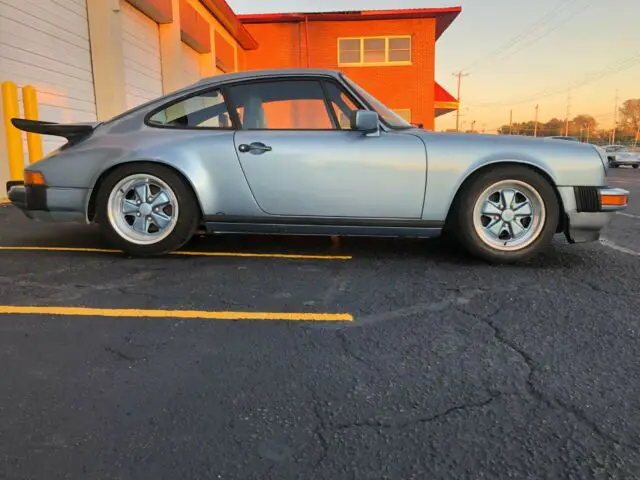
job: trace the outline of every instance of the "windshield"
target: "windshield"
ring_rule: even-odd
[[[357,93],[380,117],[385,124],[391,128],[396,129],[402,129],[413,128],[413,125],[406,121],[402,117],[391,110],[354,82],[345,76],[342,76],[345,80]]]

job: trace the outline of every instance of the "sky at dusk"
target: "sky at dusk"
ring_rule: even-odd
[[[460,69],[470,74],[463,79],[461,115],[462,128],[468,128],[473,120],[477,130],[493,130],[508,122],[511,108],[514,121],[533,120],[535,105],[539,104],[540,120],[545,121],[554,116],[563,119],[566,115],[570,88],[569,117],[582,113],[592,114],[603,128],[613,126],[616,88],[621,100],[640,97],[640,0],[471,0],[467,1],[417,0],[227,0],[237,13],[253,13],[295,11],[317,11],[462,6],[462,13],[438,41],[436,48],[436,80],[455,96],[456,81],[452,74]],[[455,114],[451,113],[435,120],[437,130],[455,127]]]

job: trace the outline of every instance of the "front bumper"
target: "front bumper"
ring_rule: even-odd
[[[604,187],[585,187],[585,189],[575,189],[576,197],[576,208],[567,213],[564,233],[569,243],[579,243],[595,241],[599,240],[601,231],[611,220],[616,212],[627,208],[629,192],[625,189]],[[627,201],[623,203],[613,204],[612,199],[617,199],[626,197]]]
[[[71,188],[54,188],[37,185],[26,185],[21,181],[11,181],[6,183],[7,195],[10,203],[21,210],[29,218],[36,221],[55,222],[75,222],[86,223],[85,206],[90,190]]]

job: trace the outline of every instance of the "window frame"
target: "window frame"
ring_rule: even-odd
[[[338,66],[345,67],[358,67],[403,66],[409,66],[413,64],[413,35],[393,35],[383,36],[342,37],[337,37],[337,56]],[[364,56],[365,52],[364,47],[364,40],[383,39],[385,40],[385,62],[364,62]],[[409,39],[409,53],[410,59],[407,61],[390,61],[389,56],[390,50],[389,45],[391,39]],[[360,44],[360,62],[341,62],[341,40],[359,40]]]
[[[236,107],[232,100],[231,95],[224,94],[231,107],[230,114],[233,124],[238,126],[237,131],[289,131],[293,132],[298,131],[303,132],[307,131],[324,132],[337,132],[354,131],[351,129],[345,129],[341,128],[338,118],[329,100],[326,88],[326,82],[333,82],[341,92],[342,92],[360,109],[370,110],[366,106],[339,82],[335,78],[327,76],[284,76],[282,77],[274,77],[258,78],[248,81],[243,81],[231,82],[221,87],[224,92],[236,85],[244,85],[260,83],[275,83],[291,81],[310,81],[318,83],[322,90],[325,109],[333,128],[328,129],[318,128],[258,128],[245,129],[240,121]]]
[[[209,131],[234,131],[238,130],[236,120],[230,109],[230,103],[228,99],[223,85],[217,85],[213,86],[208,86],[204,88],[177,98],[165,103],[158,107],[153,109],[144,116],[144,124],[151,128],[182,130]],[[165,124],[159,124],[151,122],[151,118],[160,112],[180,103],[195,97],[202,96],[218,90],[223,97],[225,107],[231,123],[231,127],[210,127],[188,126]]]

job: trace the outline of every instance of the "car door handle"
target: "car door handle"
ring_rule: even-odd
[[[256,142],[249,144],[243,144],[239,145],[238,150],[242,153],[250,153],[248,152],[262,153],[272,151],[272,147],[266,145],[260,142]]]

